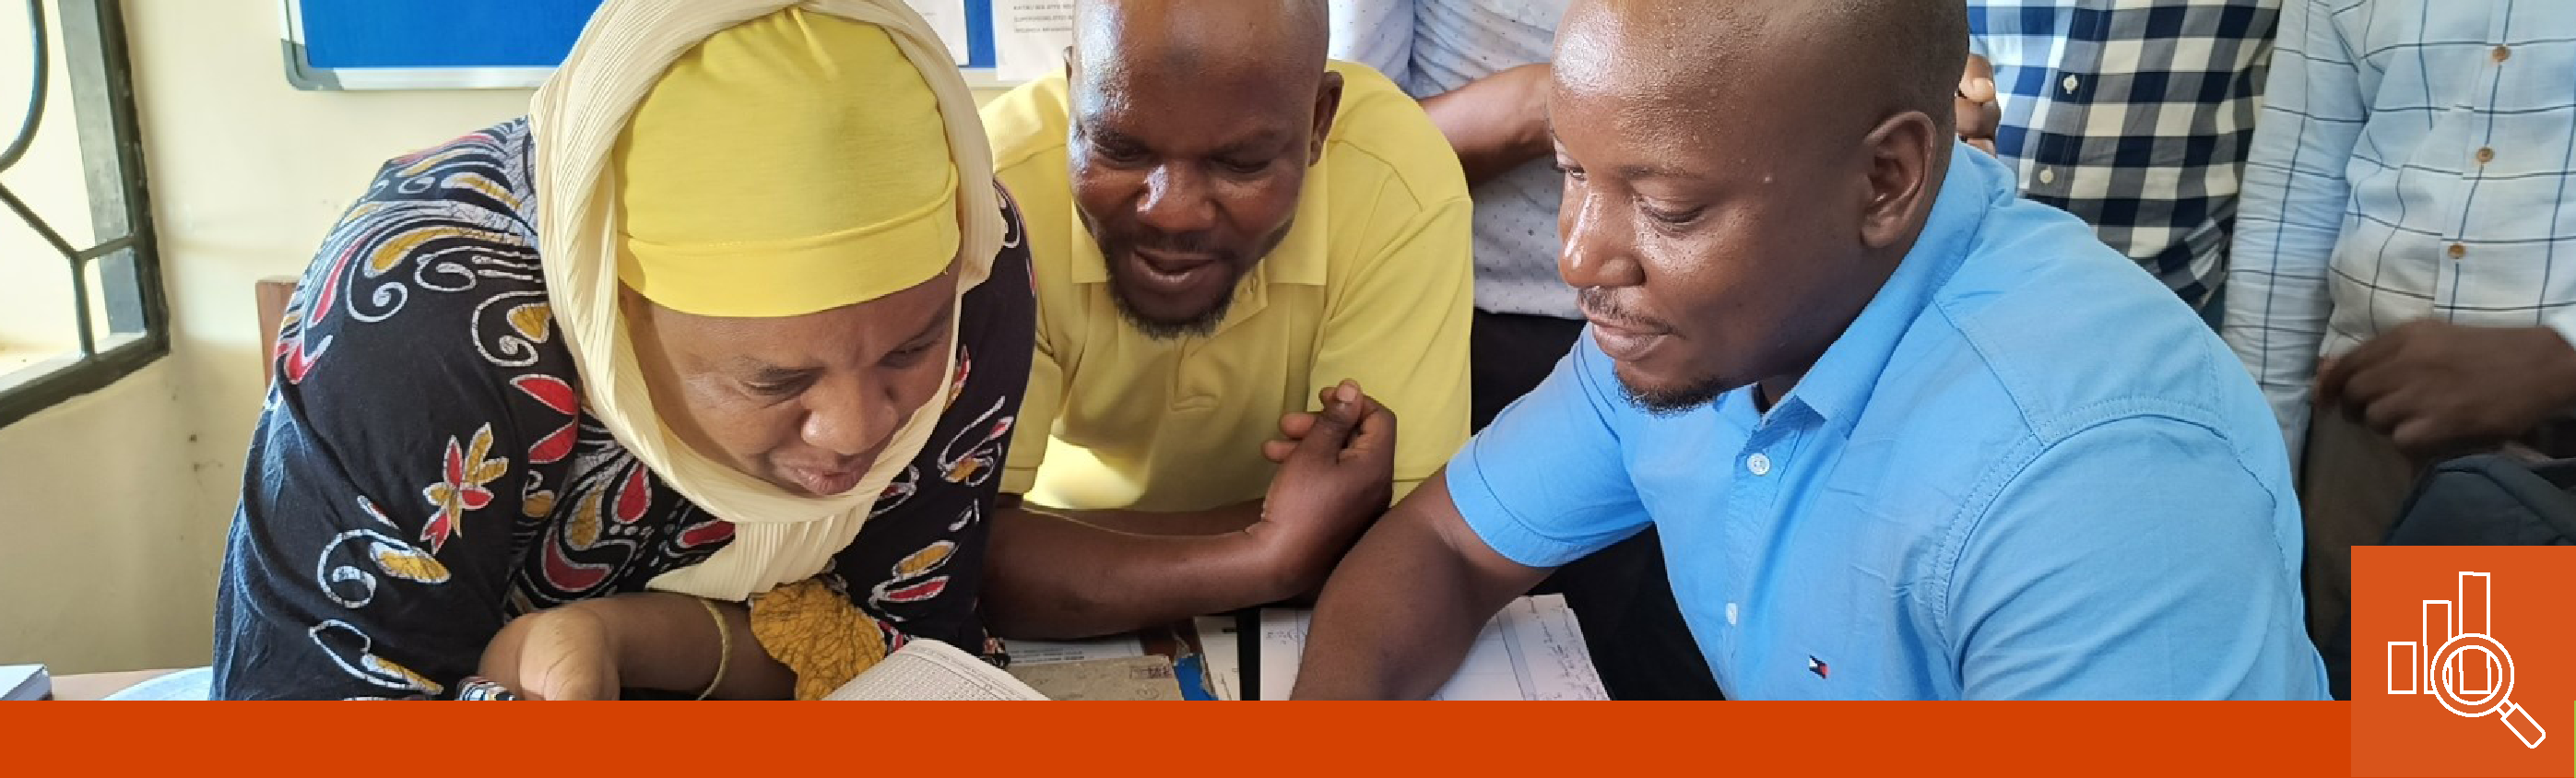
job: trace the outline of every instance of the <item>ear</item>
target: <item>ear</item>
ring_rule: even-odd
[[[1079,63],[1075,47],[1068,46],[1063,49],[1061,56],[1065,72],[1069,82],[1078,82]]]
[[[1937,191],[1936,176],[1956,140],[1947,127],[1938,124],[1923,112],[1907,111],[1888,118],[1869,134],[1865,143],[1869,156],[1866,174],[1866,195],[1859,232],[1864,245],[1874,249],[1884,249],[1912,239],[1918,231]]]
[[[1342,74],[1327,69],[1320,81],[1314,111],[1313,126],[1310,141],[1310,166],[1321,162],[1326,141],[1336,118],[1344,86]]]

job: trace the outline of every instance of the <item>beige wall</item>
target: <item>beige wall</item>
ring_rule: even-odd
[[[280,71],[275,0],[126,0],[145,149],[174,321],[172,356],[111,388],[0,430],[0,557],[0,663],[41,661],[67,672],[204,664],[208,657],[214,578],[263,386],[252,284],[261,277],[299,274],[329,226],[381,161],[524,112],[527,92],[299,92],[287,85]]]
[[[382,160],[523,112],[525,92],[304,93],[291,88],[280,73],[276,0],[126,0],[147,163],[174,323],[173,354],[116,386],[0,429],[0,585],[0,663],[38,661],[67,672],[204,664],[210,643],[213,584],[262,387],[253,284],[258,278],[299,273],[328,227]]]
[[[0,267],[10,268],[8,283],[0,284],[0,353],[0,374],[22,363],[75,351],[78,337],[73,314],[72,273],[57,251],[14,216],[0,215]],[[75,111],[70,100],[60,99],[71,87],[61,47],[49,50],[49,101],[27,155],[0,175],[3,183],[76,247],[95,244]],[[0,95],[0,144],[6,144],[17,130],[29,80],[31,63],[25,53],[32,42],[22,16],[13,11],[0,19]],[[54,39],[59,39],[60,13],[46,17]]]
[[[191,468],[190,419],[172,362],[164,361],[103,390],[0,429],[0,538],[0,636],[0,664],[42,661],[62,673],[203,663],[211,632],[211,593],[225,526],[211,517],[189,514],[201,491]]]

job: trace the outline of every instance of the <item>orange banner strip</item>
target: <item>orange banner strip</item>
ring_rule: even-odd
[[[33,776],[168,770],[175,774],[291,771],[356,775],[509,772],[568,769],[594,774],[820,776],[1032,773],[1031,778],[1098,773],[1204,776],[1413,772],[1441,776],[1492,768],[1514,775],[1598,776],[1947,775],[2254,775],[2274,777],[2349,775],[2349,715],[2346,703],[1454,703],[1088,704],[1083,708],[945,703],[560,703],[411,705],[350,703],[56,703],[0,704],[0,773]]]

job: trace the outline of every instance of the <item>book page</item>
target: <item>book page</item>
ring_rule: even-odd
[[[1241,701],[1241,682],[1239,643],[1240,638],[1235,618],[1231,616],[1201,616],[1193,619],[1193,628],[1198,636],[1203,665],[1207,678],[1207,688],[1211,696],[1224,701]]]
[[[1485,625],[1456,673],[1430,698],[1437,700],[1608,700],[1574,616],[1559,594],[1517,598]],[[1259,681],[1261,699],[1287,699],[1292,690],[1311,621],[1310,609],[1263,609],[1261,616],[1261,669]]]
[[[824,699],[840,701],[922,701],[1041,700],[1048,699],[1014,676],[944,642],[925,638],[916,638]]]

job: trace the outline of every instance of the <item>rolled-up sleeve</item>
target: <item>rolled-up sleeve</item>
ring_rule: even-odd
[[[2368,112],[2354,58],[2321,0],[2292,0],[2283,7],[2265,106],[2250,147],[2234,244],[2223,334],[2257,380],[2278,418],[2293,463],[2299,459],[2309,414],[2309,400],[2332,303],[2328,285],[2330,264],[2351,202],[2347,171]]]
[[[1650,520],[1627,473],[1615,422],[1625,399],[1618,394],[1608,359],[1591,344],[1588,334],[1540,386],[1507,408],[1451,462],[1446,476],[1452,499],[1466,522],[1491,549],[1519,564],[1541,568],[1557,567],[1643,531]]]

